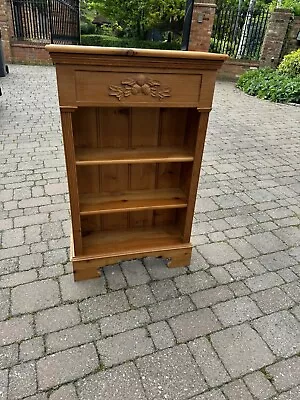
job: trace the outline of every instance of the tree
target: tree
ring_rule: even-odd
[[[184,17],[185,9],[185,0],[99,0],[85,0],[93,8],[113,22],[117,22],[123,28],[123,32],[128,36],[136,37],[144,40],[148,31],[155,28],[178,31],[178,26],[181,25]]]

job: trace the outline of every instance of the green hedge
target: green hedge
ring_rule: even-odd
[[[248,71],[240,77],[237,83],[237,87],[239,88],[249,95],[256,96],[262,99],[270,100],[275,102],[288,103],[290,102],[300,104],[300,76],[294,77],[282,73],[277,70],[275,70],[268,68],[263,69],[253,70]]]
[[[94,46],[109,47],[139,48],[159,49],[172,50],[180,50],[181,45],[177,43],[146,41],[128,38],[119,38],[111,36],[97,35],[81,35],[81,44],[84,45]]]
[[[278,68],[279,71],[294,77],[300,76],[300,49],[297,50],[292,52],[284,57],[283,61],[280,64]]]

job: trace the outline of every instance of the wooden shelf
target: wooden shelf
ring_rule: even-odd
[[[177,245],[182,245],[183,243],[179,230],[174,226],[168,226],[166,227],[136,228],[123,231],[111,231],[93,232],[90,234],[83,237],[83,255],[86,256],[96,255],[107,256],[111,256],[121,254],[125,252],[129,253],[148,251],[149,249],[162,250],[167,250]]]
[[[182,190],[176,188],[174,189],[163,189],[148,191],[142,190],[100,195],[101,194],[85,194],[80,196],[80,214],[85,215],[102,214],[123,212],[134,211],[162,209],[181,208],[187,207],[187,201],[186,196]]]
[[[192,162],[194,158],[192,151],[188,149],[176,147],[147,147],[143,148],[127,149],[108,148],[110,149],[86,148],[76,148],[76,165],[96,165],[119,164],[157,163],[178,162]]]

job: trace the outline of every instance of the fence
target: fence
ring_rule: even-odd
[[[14,36],[17,40],[44,43],[67,43],[78,44],[80,39],[79,4],[79,0],[11,0],[11,7],[14,32]]]
[[[261,47],[263,42],[269,16],[269,12],[265,9],[251,10],[247,8],[241,8],[230,6],[220,6],[222,7],[217,7],[215,17],[212,34],[210,49],[209,51],[219,53],[227,53],[230,57],[240,59],[259,60]]]

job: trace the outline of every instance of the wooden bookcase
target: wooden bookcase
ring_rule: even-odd
[[[197,189],[208,118],[212,103],[216,73],[227,56],[208,53],[104,48],[73,46],[47,45],[47,49],[56,65],[59,98],[70,198],[72,221],[72,257],[75,281],[99,276],[99,268],[122,261],[150,256],[169,258],[168,267],[189,266],[191,255],[190,237]]]

